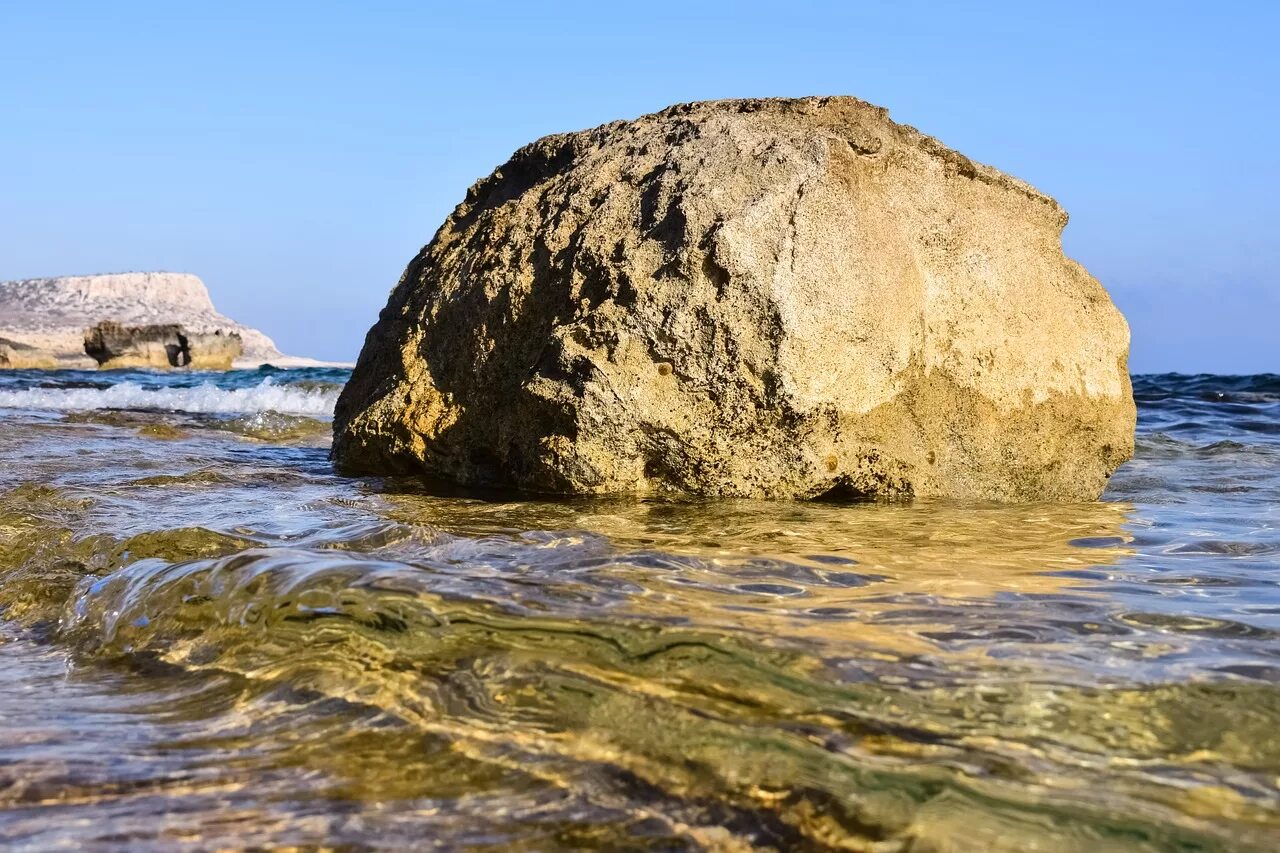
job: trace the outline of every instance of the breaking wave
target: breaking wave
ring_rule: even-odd
[[[146,388],[136,382],[125,382],[104,388],[32,388],[0,390],[0,408],[36,410],[72,411],[108,409],[135,409],[217,414],[250,414],[269,411],[317,417],[331,417],[339,392],[335,387],[302,387],[276,384],[269,378],[257,385],[239,388],[221,388],[209,383],[191,387]]]

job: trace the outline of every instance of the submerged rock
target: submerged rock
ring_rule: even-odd
[[[1127,368],[1128,326],[1099,283],[1061,251],[1065,212],[1049,196],[889,119],[885,110],[848,97],[725,101],[679,105],[650,116],[536,141],[476,185],[408,268],[370,334],[336,411],[334,457],[345,472],[412,472],[456,482],[560,493],[672,493],[805,498],[862,495],[947,496],[1009,500],[1097,499],[1112,471],[1132,453],[1135,412]]]
[[[109,369],[143,367],[159,368],[182,367],[207,370],[229,370],[244,350],[238,333],[223,334],[221,330],[203,334],[189,332],[180,325],[172,324],[137,326],[124,326],[106,320],[85,331],[84,350],[100,367]]]

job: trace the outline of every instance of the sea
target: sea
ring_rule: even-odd
[[[331,410],[348,373],[333,368],[223,372],[7,372],[0,377],[0,846],[7,850],[473,850],[1236,851],[1280,849],[1280,376],[1145,375],[1133,378],[1139,413],[1136,457],[1117,472],[1100,502],[1011,505],[945,501],[826,503],[529,498],[452,490],[414,480],[339,477],[329,461]]]

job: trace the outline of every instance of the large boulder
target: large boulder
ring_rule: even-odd
[[[1062,252],[1060,237],[1068,216],[1052,198],[888,118],[887,111],[849,97],[725,101],[679,105],[650,116],[535,141],[477,184],[407,269],[370,334],[336,410],[334,455],[340,469],[353,473],[414,473],[463,484],[560,493],[649,493],[810,498],[866,495],[947,496],[1009,500],[1092,500],[1132,451],[1135,411],[1127,369],[1128,328],[1101,285]]]

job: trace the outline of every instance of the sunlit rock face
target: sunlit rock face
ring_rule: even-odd
[[[201,334],[193,333],[176,324],[155,324],[143,326],[124,326],[107,320],[85,331],[84,351],[105,369],[187,367],[199,370],[229,370],[242,353],[242,341],[237,333],[224,334],[222,330]]]
[[[104,321],[126,326],[181,325],[189,337],[221,333],[221,337],[239,336],[243,350],[234,357],[246,366],[295,360],[282,355],[269,337],[259,331],[242,325],[216,311],[204,283],[195,275],[182,273],[144,272],[31,279],[0,282],[0,337],[39,352],[41,363],[67,367],[94,367],[97,363],[84,349],[86,330]],[[30,359],[24,358],[7,366],[22,367]],[[221,357],[211,362],[210,367],[222,363]]]
[[[1051,197],[889,119],[885,110],[851,98],[725,101],[679,105],[650,116],[536,141],[476,185],[408,268],[369,336],[335,415],[335,458],[345,471],[418,473],[461,483],[564,493],[656,493],[787,498],[866,495],[945,496],[1007,500],[1090,500],[1098,497],[1112,471],[1132,453],[1135,412],[1127,370],[1128,328],[1100,284],[1062,252],[1060,236],[1068,217]]]
[[[0,369],[55,369],[57,365],[57,358],[53,353],[19,342],[0,338]]]

